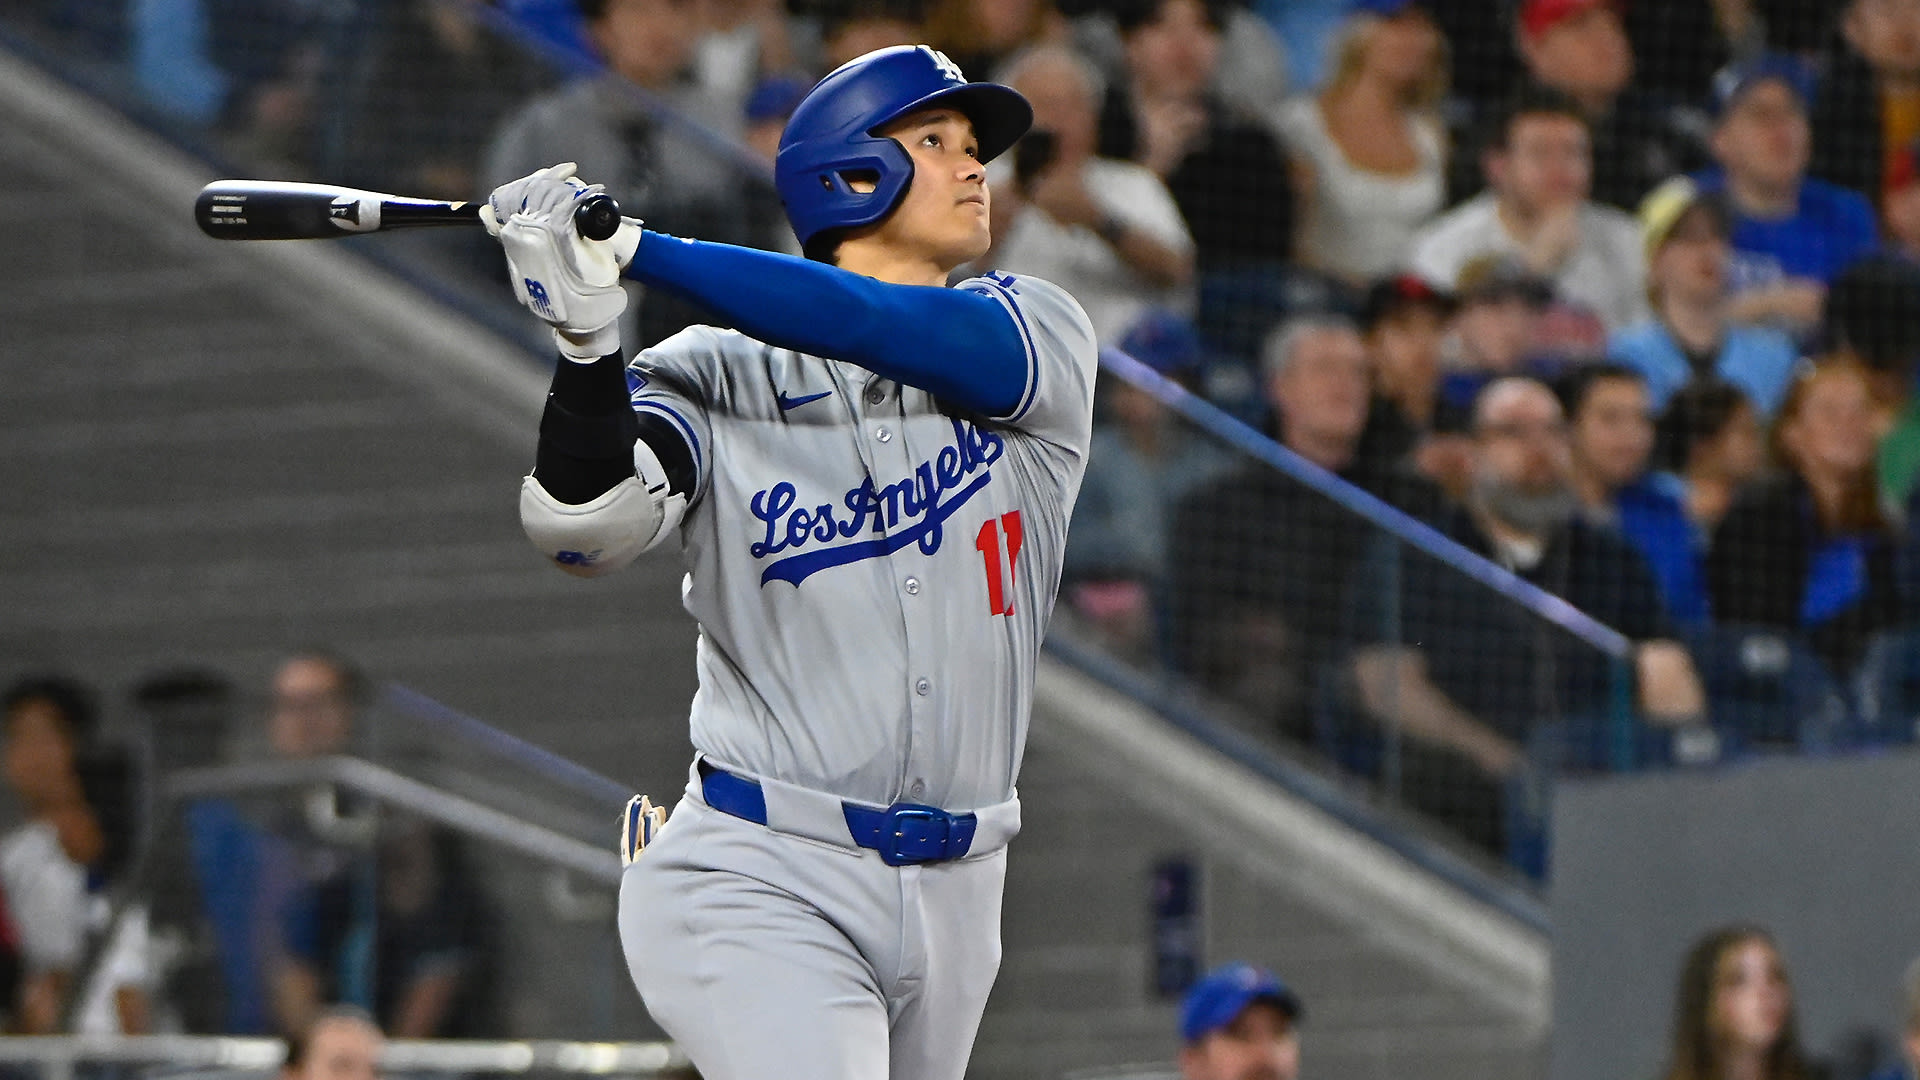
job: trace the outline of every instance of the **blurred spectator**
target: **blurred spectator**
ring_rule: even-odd
[[[761,79],[796,70],[797,63],[786,6],[781,0],[700,0],[698,12],[701,27],[692,62],[693,77],[712,99],[739,111]]]
[[[318,811],[312,795],[298,811],[284,814],[242,851],[241,865],[257,867],[255,920],[263,920],[268,937],[254,956],[269,970],[274,1015],[283,1031],[301,1031],[327,1003],[342,1002],[368,1007],[391,1030],[406,1037],[471,1036],[485,1032],[492,1019],[486,1006],[493,942],[486,904],[466,867],[457,839],[445,830],[410,821],[371,838],[355,803],[338,792],[322,792]],[[274,676],[268,736],[276,757],[296,760],[349,752],[366,735],[356,729],[371,697],[367,680],[357,667],[336,653],[315,649],[293,655]],[[224,872],[209,860],[208,874]]]
[[[1458,306],[1445,364],[1449,373],[1473,377],[1470,391],[1460,398],[1448,392],[1449,405],[1465,410],[1483,385],[1493,377],[1526,372],[1538,357],[1543,321],[1556,301],[1552,282],[1535,274],[1512,256],[1484,255],[1469,261],[1458,276]]]
[[[1898,1059],[1875,1072],[1869,1080],[1915,1080],[1920,1077],[1920,959],[1916,959],[1907,967],[1902,980],[1902,995],[1900,1047]]]
[[[1622,328],[1646,317],[1645,272],[1639,232],[1631,216],[1588,200],[1592,161],[1588,123],[1579,108],[1563,95],[1539,90],[1516,99],[1492,132],[1493,142],[1483,159],[1489,190],[1437,219],[1416,237],[1410,265],[1430,282],[1450,291],[1457,288],[1462,268],[1478,256],[1500,253],[1517,257],[1529,270],[1553,279],[1561,299],[1585,306],[1608,329]]]
[[[1131,656],[1146,656],[1152,650],[1157,608],[1164,600],[1169,528],[1180,500],[1225,469],[1231,460],[1209,440],[1199,438],[1147,391],[1111,377],[1101,388],[1102,414],[1094,429],[1088,466],[1074,510],[1064,568],[1066,596],[1073,609],[1099,629],[1110,646]],[[1196,378],[1205,359],[1198,336],[1188,322],[1168,312],[1146,316],[1119,344],[1123,351],[1169,378],[1184,381]]]
[[[1896,536],[1881,507],[1875,475],[1876,433],[1867,372],[1856,362],[1840,358],[1823,361],[1800,376],[1789,390],[1774,429],[1773,448],[1782,474],[1741,494],[1714,534],[1708,560],[1708,581],[1714,617],[1723,622],[1755,624],[1804,633],[1815,651],[1840,678],[1851,674],[1873,633],[1900,621],[1894,573]]]
[[[1297,1080],[1300,1067],[1300,1046],[1297,1026],[1304,1012],[1297,996],[1274,973],[1239,962],[1211,970],[1190,988],[1182,1003],[1180,1032],[1183,1044],[1179,1057],[1181,1080]]]
[[[1305,703],[1318,667],[1332,656],[1338,642],[1337,611],[1350,570],[1372,530],[1361,518],[1264,463],[1253,462],[1188,497],[1175,513],[1169,550],[1172,651],[1176,665],[1216,693],[1294,738],[1305,736]],[[1410,472],[1357,456],[1369,402],[1371,362],[1357,329],[1342,317],[1297,316],[1270,336],[1264,359],[1265,386],[1285,446],[1312,463],[1424,519],[1439,516],[1442,499],[1437,490]]]
[[[5,721],[4,771],[9,785],[26,815],[33,818],[79,797],[76,762],[80,753],[94,741],[97,724],[97,708],[92,692],[68,676],[44,676],[24,679],[12,686],[0,702]]]
[[[1517,38],[1513,21],[1514,3],[1488,3],[1483,0],[1425,0],[1442,32],[1451,56],[1454,125],[1471,124],[1482,110],[1507,96],[1520,79],[1521,65],[1516,46]]]
[[[1331,46],[1356,4],[1355,0],[1255,0],[1251,7],[1273,30],[1285,49],[1284,69],[1293,90],[1298,93],[1313,93],[1323,85],[1330,73]]]
[[[743,106],[744,130],[743,137],[748,146],[760,154],[770,167],[777,155],[779,144],[786,122],[812,85],[812,81],[796,76],[783,75],[766,77],[758,83]]]
[[[389,813],[381,822],[371,902],[365,895],[365,883],[355,875],[335,876],[322,886],[316,905],[319,933],[307,961],[321,974],[320,1001],[369,1001],[372,1015],[398,1038],[471,1038],[499,1034],[490,991],[500,974],[490,966],[498,938],[495,920],[459,837],[423,820]]]
[[[1358,287],[1391,273],[1403,265],[1416,233],[1444,204],[1447,150],[1437,108],[1448,89],[1444,42],[1427,9],[1415,0],[1364,0],[1342,29],[1334,73],[1323,92],[1291,101],[1279,112],[1279,124],[1302,172],[1301,203],[1304,211],[1297,253],[1301,263]]]
[[[1750,926],[1735,926],[1712,931],[1690,948],[1680,972],[1665,1080],[1807,1080],[1813,1074],[1800,1049],[1792,990],[1777,947],[1765,930]]]
[[[1882,404],[1903,402],[1912,388],[1916,367],[1920,365],[1920,322],[1911,317],[1920,307],[1920,267],[1894,255],[1869,255],[1841,273],[1830,290],[1827,307],[1827,337],[1832,347],[1847,352],[1866,366],[1874,385],[1876,402]]]
[[[740,100],[725,100],[699,84],[692,70],[700,26],[697,0],[581,0],[591,39],[608,70],[537,97],[508,118],[486,152],[478,190],[485,190],[561,161],[578,162],[579,174],[601,184],[632,213],[644,216],[650,228],[714,241],[766,245],[777,209],[734,160],[707,139],[689,133],[685,120],[720,133],[737,133],[741,125]],[[635,322],[622,337],[634,347],[648,346],[704,316],[689,304],[659,293],[643,293],[627,317]]]
[[[76,763],[83,802],[55,817],[63,853],[84,871],[85,900],[76,912],[87,942],[63,1008],[63,1029],[79,1034],[147,1034],[152,1028],[154,963],[150,910],[134,847],[137,834],[135,799],[136,778],[131,754],[121,748],[95,747]]]
[[[132,859],[131,764],[125,753],[94,747],[95,714],[91,694],[71,679],[56,677],[19,682],[5,695],[4,761],[8,784],[32,817],[0,841],[0,875],[26,971],[14,1016],[16,1029],[26,1034],[122,1034],[148,1031],[150,958],[147,908],[121,888]]]
[[[1743,322],[1768,321],[1803,332],[1820,322],[1827,287],[1840,271],[1878,246],[1873,208],[1860,193],[1806,177],[1813,139],[1807,111],[1815,78],[1804,62],[1789,57],[1767,56],[1721,73],[1714,85],[1717,121],[1710,143],[1717,166],[1699,175],[1702,190],[1725,195],[1734,254],[1729,285],[1735,297],[1734,320]]]
[[[1908,146],[1896,161],[1889,174],[1888,188],[1884,196],[1882,214],[1886,241],[1890,253],[1920,264],[1920,142]]]
[[[1464,499],[1471,480],[1472,441],[1468,421],[1474,402],[1487,384],[1506,375],[1525,374],[1544,379],[1556,378],[1569,361],[1556,353],[1562,344],[1552,338],[1554,329],[1574,325],[1573,341],[1584,341],[1587,318],[1556,309],[1552,282],[1531,273],[1510,256],[1488,255],[1470,261],[1461,273],[1458,306],[1449,335],[1444,342],[1434,430],[1422,448],[1419,467],[1456,499]],[[1571,354],[1584,362],[1588,353],[1575,349]]]
[[[919,5],[913,0],[831,0],[822,15],[820,29],[820,70],[824,73],[835,69],[849,61],[876,49],[920,42]]]
[[[1221,56],[1217,66],[1213,90],[1230,107],[1251,116],[1265,116],[1285,101],[1290,89],[1285,43],[1269,23],[1236,0],[1227,9],[1223,27]]]
[[[1612,671],[1609,659],[1430,558],[1403,554],[1398,540],[1382,539],[1355,577],[1354,672],[1360,705],[1371,720],[1401,733],[1402,792],[1409,803],[1444,820],[1468,838],[1498,853],[1509,840],[1500,787],[1521,769],[1527,746],[1547,723],[1603,717],[1610,707]],[[1554,393],[1533,378],[1507,377],[1490,384],[1476,403],[1474,478],[1468,501],[1469,520],[1457,524],[1457,539],[1632,639],[1640,710],[1658,723],[1691,722],[1705,710],[1701,687],[1685,650],[1674,641],[1655,580],[1644,559],[1613,531],[1589,525],[1576,511],[1566,422]]]
[[[470,199],[485,191],[475,173],[491,132],[502,115],[537,88],[542,79],[521,48],[496,36],[463,0],[400,0],[366,9],[368,46],[342,59],[341,85],[330,94],[318,171],[345,184],[454,200]]]
[[[1661,410],[1680,387],[1698,378],[1716,376],[1737,385],[1765,416],[1771,414],[1784,394],[1799,357],[1793,339],[1775,328],[1742,324],[1733,317],[1729,295],[1729,240],[1727,212],[1721,198],[1703,194],[1691,179],[1672,178],[1647,197],[1640,212],[1654,317],[1612,335],[1608,355],[1643,374],[1655,411]]]
[[[925,22],[922,40],[947,54],[957,65],[977,78],[987,76],[1022,50],[1042,43],[1061,44],[1068,38],[1068,26],[1050,0],[935,0]]]
[[[1643,556],[1659,585],[1668,614],[1678,623],[1704,624],[1708,608],[1701,562],[1705,551],[1673,485],[1648,472],[1656,438],[1646,379],[1635,369],[1611,363],[1598,363],[1573,369],[1555,387],[1569,424],[1572,486],[1589,521],[1615,529]]]
[[[1826,78],[1813,113],[1812,174],[1845,188],[1866,193],[1877,205],[1883,200],[1904,148],[1920,136],[1920,4],[1912,0],[1843,0],[1838,47],[1830,58]]]
[[[1284,102],[1289,92],[1289,67],[1282,38],[1266,20],[1236,0],[1225,0],[1221,7],[1220,47],[1209,92],[1231,112],[1250,117],[1267,117]],[[1072,45],[1102,72],[1119,73],[1126,67],[1125,50],[1117,24],[1104,1],[1092,11],[1073,20]],[[1083,7],[1089,0],[1077,0],[1072,6]]]
[[[1374,391],[1358,455],[1384,465],[1409,462],[1447,487],[1465,467],[1464,447],[1460,446],[1465,413],[1449,409],[1440,394],[1442,352],[1457,305],[1452,297],[1440,292],[1415,275],[1408,274],[1380,281],[1368,292],[1360,323],[1374,366]]]
[[[1872,256],[1845,270],[1835,282],[1828,299],[1828,335],[1833,345],[1864,364],[1871,383],[1877,419],[1885,419],[1888,429],[1879,449],[1880,487],[1891,505],[1902,505],[1914,489],[1916,475],[1920,475],[1920,403],[1914,396],[1916,367],[1920,362],[1920,321],[1913,317],[1920,308],[1920,266],[1897,256]]]
[[[1041,46],[1018,56],[998,78],[1027,96],[1034,108],[1034,127],[995,172],[1010,168],[1012,183],[996,182],[995,245],[987,260],[991,266],[1046,279],[1070,291],[1086,310],[1100,342],[1116,343],[1150,307],[1191,312],[1194,245],[1178,207],[1158,176],[1134,162],[1095,156],[1100,93],[1096,75],[1078,55],[1063,47]]]
[[[287,1049],[278,1080],[378,1080],[382,1075],[380,1060],[385,1050],[385,1037],[364,1010],[346,1006],[335,1006],[320,1013],[310,1024],[287,1038]]]
[[[169,114],[233,135],[243,156],[298,160],[304,152],[318,75],[324,61],[315,6],[295,0],[130,0],[126,5],[128,50],[134,78],[147,98]]]
[[[1200,270],[1239,260],[1285,260],[1292,254],[1295,207],[1286,154],[1264,125],[1236,114],[1209,91],[1221,53],[1221,33],[1227,10],[1221,0],[1118,0],[1115,13],[1124,46],[1125,80],[1108,88],[1100,119],[1099,155],[1138,161],[1164,180],[1193,235]]]
[[[215,812],[204,799],[182,804],[169,800],[156,803],[144,866],[144,887],[150,898],[154,955],[168,962],[154,970],[156,1030],[177,1030],[195,1034],[260,1032],[268,1029],[263,1010],[251,1016],[234,1010],[241,1000],[262,1003],[258,972],[228,966],[235,951],[224,948],[219,929],[224,924],[243,925],[248,899],[236,888],[204,892],[194,858],[194,834],[207,829],[195,819]],[[191,667],[159,671],[139,679],[131,695],[141,745],[148,751],[153,776],[163,783],[181,770],[219,764],[234,725],[238,694],[229,679],[211,670]],[[252,878],[236,861],[225,869],[249,882]],[[231,804],[223,802],[218,811],[238,816]],[[250,995],[234,990],[252,986]]]
[[[789,75],[763,78],[749,97],[742,111],[745,124],[743,138],[748,147],[760,155],[770,168],[778,152],[779,143],[786,124],[792,113],[812,85],[812,80]],[[783,213],[771,216],[764,247],[800,256],[803,251]]]
[[[273,754],[286,759],[303,759],[347,752],[356,739],[356,715],[370,703],[372,691],[362,670],[347,659],[326,649],[304,650],[285,659],[274,674],[267,735]]]
[[[1744,0],[1756,12],[1764,27],[1768,48],[1810,58],[1828,47],[1836,33],[1843,6],[1828,0]],[[1729,6],[1739,6],[1743,0],[1716,0]]]
[[[1695,165],[1699,155],[1679,129],[1669,109],[1634,84],[1635,56],[1621,16],[1619,0],[1521,0],[1517,14],[1519,52],[1531,81],[1564,94],[1576,103],[1589,123],[1592,147],[1592,199],[1619,208],[1632,208],[1660,180]]]
[[[1758,413],[1738,387],[1717,378],[1692,381],[1671,397],[1659,423],[1659,441],[1669,476],[1678,483],[1682,503],[1702,542],[1719,524],[1744,486],[1757,477],[1766,466],[1766,437]]]
[[[1748,63],[1769,52],[1807,59],[1826,49],[1833,35],[1834,3],[1830,0],[1664,0],[1658,3],[1625,4],[1625,19],[1637,62],[1635,84],[1674,102],[1697,102],[1711,99],[1713,76],[1728,66]]]
[[[1764,47],[1764,25],[1751,0],[1663,0],[1657,3],[1627,3],[1622,13],[1635,64],[1634,85],[1667,101],[1691,102],[1707,100],[1713,75],[1736,57],[1746,57]]]
[[[256,875],[245,892],[252,900],[245,925],[233,929],[248,962],[264,971],[273,1020],[281,1032],[302,1031],[319,1013],[329,972],[313,959],[328,928],[322,922],[319,899],[338,881],[363,881],[370,872],[363,850],[371,822],[343,792],[324,787],[299,805],[278,807],[263,829],[249,822],[223,822],[241,828],[238,836],[220,832],[196,838],[203,887],[226,888],[226,878],[244,866]],[[359,715],[370,703],[371,688],[358,666],[335,652],[314,647],[284,659],[273,676],[266,734],[272,754],[282,760],[302,760],[350,752],[365,733],[357,731]],[[234,867],[219,856],[222,850],[233,850]]]

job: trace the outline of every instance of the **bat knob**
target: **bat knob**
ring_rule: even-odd
[[[612,237],[621,225],[621,211],[617,201],[607,194],[595,194],[580,203],[574,213],[575,227],[580,236],[590,240],[603,241]]]

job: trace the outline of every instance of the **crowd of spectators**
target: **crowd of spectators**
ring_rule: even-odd
[[[1910,1080],[1920,1073],[1920,959],[1910,964],[1897,991],[1899,1026],[1893,1048],[1872,1040],[1859,1061],[1833,1062],[1814,1059],[1802,1042],[1795,989],[1780,945],[1766,928],[1750,922],[1713,927],[1694,940],[1681,959],[1670,999],[1671,1018],[1659,1080],[1808,1080],[1831,1076],[1870,1076],[1871,1080]],[[1179,1080],[1298,1080],[1302,1072],[1302,1024],[1307,1014],[1299,996],[1272,971],[1235,961],[1206,972],[1187,990],[1181,1006]]]
[[[570,159],[656,229],[792,251],[766,171],[782,122],[814,78],[870,48],[925,41],[978,77],[1010,81],[1035,104],[1035,132],[990,167],[997,210],[989,266],[1053,279],[1083,300],[1099,334],[1341,479],[1505,567],[1631,639],[1624,660],[1543,623],[1266,466],[1243,464],[1116,379],[1100,390],[1094,452],[1069,544],[1065,607],[1126,656],[1187,675],[1269,732],[1308,742],[1363,774],[1390,768],[1403,795],[1495,850],[1512,846],[1514,793],[1535,768],[1600,765],[1592,724],[1626,708],[1649,734],[1717,726],[1728,745],[1795,741],[1794,732],[1726,730],[1718,633],[1763,627],[1837,685],[1874,675],[1878,643],[1907,623],[1919,578],[1905,524],[1920,465],[1920,404],[1913,392],[1920,305],[1920,4],[1910,0],[795,0],[435,0],[318,4],[302,0],[137,0],[111,16],[76,0],[33,0],[36,24],[123,64],[151,107],[289,170],[422,194],[467,197],[545,164]],[[646,344],[703,315],[672,297],[639,295],[628,340]]]
[[[260,798],[209,794],[176,803],[157,799],[153,781],[184,769],[239,762],[288,764],[365,751],[368,683],[351,661],[318,648],[290,655],[278,666],[264,695],[244,695],[220,675],[198,670],[165,672],[140,682],[111,738],[95,693],[64,674],[23,678],[6,690],[0,752],[7,787],[24,820],[0,839],[0,1014],[8,1032],[97,1034],[175,1032],[288,1036],[361,1015],[364,1021],[336,1026],[357,1035],[372,1023],[404,1038],[500,1035],[495,958],[499,928],[459,836],[396,810],[375,815],[364,801],[325,782]],[[240,701],[265,697],[260,717],[247,723]]]

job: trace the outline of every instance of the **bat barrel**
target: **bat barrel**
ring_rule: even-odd
[[[383,193],[335,186],[278,181],[225,180],[206,185],[195,201],[195,220],[204,233],[220,239],[307,239],[336,237],[396,226],[467,224],[477,221],[478,205],[399,197]]]
[[[281,181],[223,180],[206,185],[195,201],[195,219],[202,231],[215,238],[252,240],[328,238],[400,227],[477,224],[482,203],[429,200],[336,186]],[[580,235],[593,240],[606,240],[616,232],[622,220],[617,202],[603,193],[584,200],[575,211],[575,225]]]

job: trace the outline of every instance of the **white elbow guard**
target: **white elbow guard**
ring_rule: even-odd
[[[565,572],[582,577],[596,577],[623,568],[680,525],[689,501],[685,492],[670,492],[664,469],[652,449],[641,441],[635,443],[636,477],[624,481],[590,502],[576,505],[559,502],[531,474],[524,479],[520,502],[522,529],[537,548]]]

